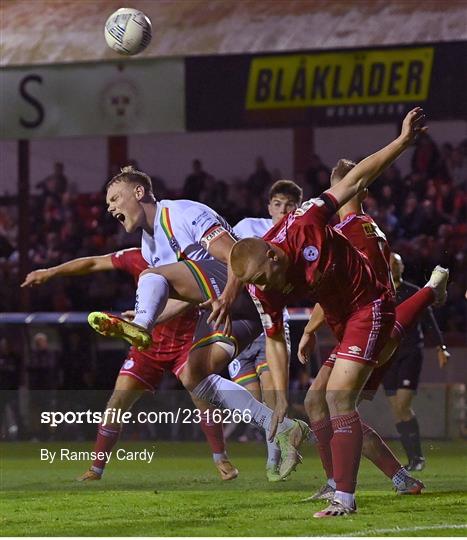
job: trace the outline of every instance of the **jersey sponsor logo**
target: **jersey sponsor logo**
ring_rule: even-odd
[[[125,361],[123,365],[123,369],[128,370],[130,370],[134,365],[134,361],[133,359],[129,359]]]
[[[205,209],[201,214],[196,217],[192,222],[192,225],[195,226],[199,224],[203,219],[207,219],[212,217]]]
[[[229,374],[231,378],[235,378],[238,374],[239,373],[241,368],[241,364],[239,360],[235,359],[229,364],[228,368]]]
[[[348,349],[350,353],[355,354],[360,354],[362,351],[363,350],[359,347],[355,345],[353,346],[349,346]]]
[[[303,258],[309,262],[313,262],[317,260],[319,256],[319,251],[317,247],[312,245],[308,246],[303,249]]]
[[[379,238],[386,240],[386,237],[382,230],[378,227],[376,223],[363,223],[362,226],[366,237],[370,238],[374,237]]]

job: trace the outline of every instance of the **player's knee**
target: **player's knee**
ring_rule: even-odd
[[[135,398],[130,391],[122,390],[114,390],[114,391],[109,400],[107,404],[107,409],[111,409],[114,408],[118,410],[125,411],[129,410],[134,402]]]
[[[186,390],[191,391],[207,376],[198,369],[194,369],[190,366],[186,365],[180,373],[178,378]]]
[[[357,397],[354,391],[340,390],[331,390],[326,392],[326,402],[330,412],[331,416],[335,416],[349,413],[356,409],[356,401]]]
[[[306,395],[304,403],[305,409],[310,420],[315,421],[319,420],[328,414],[328,407],[326,399],[326,392],[323,390],[317,390],[310,388]]]

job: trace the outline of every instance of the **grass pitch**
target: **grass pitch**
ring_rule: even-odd
[[[467,532],[466,518],[467,462],[464,442],[425,442],[427,469],[417,475],[428,485],[422,496],[396,496],[391,489],[392,485],[372,464],[362,460],[358,495],[359,514],[344,518],[325,520],[312,519],[312,513],[322,508],[323,503],[299,503],[300,499],[309,495],[322,484],[322,475],[316,451],[311,446],[304,450],[305,462],[288,481],[269,485],[264,476],[264,446],[259,443],[231,444],[229,450],[232,460],[241,472],[239,478],[230,482],[220,482],[205,443],[135,443],[123,441],[118,447],[129,450],[156,449],[156,457],[150,465],[137,461],[112,461],[102,481],[85,484],[78,483],[73,480],[87,469],[88,462],[56,462],[52,465],[39,461],[40,448],[56,449],[91,450],[91,443],[5,443],[1,444],[1,530],[3,536],[309,536],[317,535],[394,536],[464,536]]]

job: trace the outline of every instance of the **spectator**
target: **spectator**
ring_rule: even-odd
[[[53,172],[48,176],[36,184],[36,187],[41,190],[44,197],[51,196],[55,198],[59,199],[62,194],[67,190],[68,186],[68,179],[64,173],[64,166],[62,162],[55,162]]]
[[[265,165],[264,161],[262,157],[257,157],[255,163],[255,171],[249,176],[247,185],[250,193],[256,197],[261,198],[267,186],[272,182],[272,178],[271,174],[267,169]]]
[[[206,187],[207,182],[210,176],[203,168],[201,161],[199,159],[195,159],[192,163],[193,172],[186,177],[184,186],[183,191],[183,197],[190,200],[199,201],[201,194]]]
[[[424,178],[435,176],[437,174],[440,163],[440,154],[435,143],[428,134],[425,133],[420,135],[418,140],[411,160],[412,169],[415,173],[419,173]]]
[[[323,164],[320,157],[316,154],[312,154],[310,158],[310,167],[306,170],[305,177],[305,181],[309,186],[311,190],[311,196],[316,196],[323,191],[319,191],[319,187],[323,184],[322,180],[325,174],[327,179],[326,187],[330,186],[329,185],[329,179],[331,171],[328,167]]]

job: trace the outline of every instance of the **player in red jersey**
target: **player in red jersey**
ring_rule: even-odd
[[[340,182],[322,194],[319,198],[308,201],[293,214],[289,214],[261,239],[245,239],[235,244],[231,251],[230,262],[234,274],[243,282],[250,283],[250,293],[256,300],[267,336],[266,343],[267,356],[277,393],[275,415],[275,422],[282,421],[287,407],[288,365],[281,313],[285,305],[307,298],[319,302],[324,311],[326,319],[340,343],[336,362],[327,384],[326,399],[332,419],[327,431],[330,435],[336,492],[329,507],[314,517],[332,517],[341,516],[357,511],[354,496],[363,440],[362,426],[356,407],[358,397],[391,333],[394,323],[394,300],[392,291],[379,282],[366,257],[358,252],[343,235],[328,226],[328,221],[337,209],[368,187],[379,174],[411,144],[417,134],[427,129],[421,126],[424,119],[423,110],[417,107],[408,113],[403,122],[400,136],[385,147],[362,161]]]
[[[164,323],[156,325],[152,333],[153,345],[145,351],[139,351],[132,347],[123,363],[107,406],[125,411],[129,410],[145,391],[155,392],[165,371],[170,371],[178,378],[187,360],[192,343],[198,317],[197,307],[172,299],[171,309],[173,313],[183,310],[185,311]],[[139,276],[148,266],[139,248],[131,248],[106,255],[74,259],[55,267],[36,270],[28,274],[21,287],[40,285],[55,277],[83,275],[100,271],[121,270],[131,274],[137,282]],[[213,422],[210,414],[201,415],[200,424],[211,448],[214,461],[222,480],[230,480],[236,478],[238,472],[228,458],[225,447],[222,423]],[[99,426],[95,448],[96,452],[110,452],[118,440],[122,428],[119,424]],[[105,461],[96,459],[88,470],[78,480],[83,481],[100,479],[106,465]],[[192,396],[196,408],[204,412],[209,408],[208,404]]]
[[[345,204],[339,209],[340,223],[333,228],[339,231],[358,249],[366,255],[376,273],[377,279],[390,290],[394,290],[389,266],[390,250],[385,236],[371,217],[363,212],[362,202],[367,193],[362,192]],[[314,495],[306,500],[332,499],[335,491],[330,443],[327,439],[330,433],[329,411],[326,400],[326,387],[334,365],[339,345],[337,345],[321,368],[306,396],[305,405],[313,429],[320,440],[318,448],[324,469],[327,475],[327,483]],[[400,494],[417,494],[424,488],[423,484],[410,476],[377,433],[368,424],[362,423],[363,433],[363,454],[375,463],[393,482],[396,491]],[[315,344],[314,332],[324,323],[324,314],[322,308],[317,304],[305,329],[298,348],[299,361],[305,363]],[[436,299],[436,295],[445,290],[448,275],[445,271],[436,291],[429,286],[418,293],[410,302],[408,308],[411,312],[412,322]],[[372,399],[383,373],[383,365],[392,353],[392,349],[400,339],[397,325],[393,334],[378,360],[378,367],[374,370],[361,395]],[[348,160],[340,160],[331,175],[331,186],[336,185],[356,164]]]

